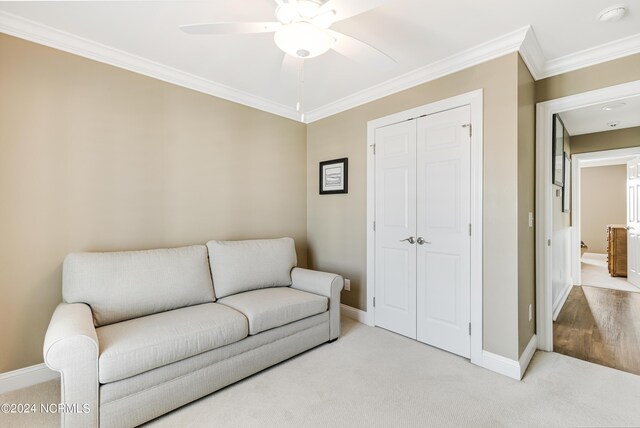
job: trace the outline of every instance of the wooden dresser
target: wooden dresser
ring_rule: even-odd
[[[608,270],[611,276],[627,277],[627,231],[625,225],[614,225],[607,225],[607,250]]]

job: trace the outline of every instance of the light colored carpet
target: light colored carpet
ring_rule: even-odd
[[[607,263],[607,254],[585,253],[581,259],[581,275],[582,285],[626,291],[635,292],[640,292],[640,288],[637,287],[628,282],[625,277],[611,277],[608,272]]]
[[[378,328],[372,328],[343,318],[343,335],[337,342],[326,344],[177,410],[147,425],[153,427],[339,427],[509,426],[640,426],[640,377],[553,353],[537,352],[523,381],[519,382],[478,367],[461,358]],[[54,402],[59,398],[50,384],[46,387],[21,391],[20,400]],[[54,419],[25,424],[26,418],[0,421],[0,425],[22,422],[24,426],[54,426]],[[8,401],[7,396],[0,396],[0,401]]]

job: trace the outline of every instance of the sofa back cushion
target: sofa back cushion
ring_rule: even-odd
[[[193,305],[213,302],[215,298],[207,258],[207,250],[204,244],[179,248],[101,253],[71,253],[65,258],[63,268],[63,301],[70,303],[83,302],[91,307],[96,327],[170,310]]]
[[[236,241],[211,241],[207,243],[210,264],[216,296],[220,298],[234,294],[262,288],[291,285],[291,270],[296,266],[297,260],[293,238],[281,238],[279,239],[271,239]]]

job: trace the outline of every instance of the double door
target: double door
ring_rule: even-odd
[[[380,128],[375,132],[375,308],[375,324],[384,328],[468,358],[470,354],[470,154],[470,106],[457,108]]]

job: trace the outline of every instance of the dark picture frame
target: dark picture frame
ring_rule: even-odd
[[[563,173],[564,171],[562,197],[563,195],[562,204],[562,211],[569,214],[571,206],[571,161],[569,155],[566,153],[564,153],[563,162]]]
[[[564,169],[563,171],[564,163],[564,125],[558,114],[553,114],[553,133],[552,180],[553,184],[560,186],[563,186],[564,180]]]
[[[319,194],[344,194],[348,193],[348,158],[340,158],[331,160],[323,161],[319,163]]]

